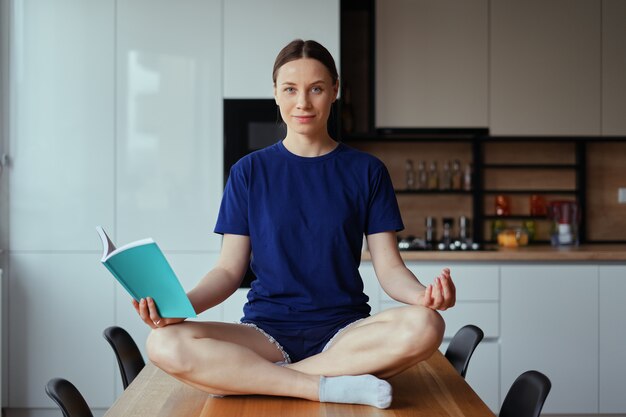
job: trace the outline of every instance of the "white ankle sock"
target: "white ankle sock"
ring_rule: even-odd
[[[319,398],[320,402],[330,402],[368,405],[383,409],[390,406],[392,398],[392,387],[387,381],[377,378],[372,375],[359,375],[355,376],[320,377]]]

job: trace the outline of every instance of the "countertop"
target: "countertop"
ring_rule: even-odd
[[[535,261],[542,262],[589,261],[608,261],[613,262],[626,261],[626,244],[588,244],[575,247],[554,247],[547,245],[542,245],[513,248],[498,248],[494,250],[470,251],[400,251],[402,258],[406,261],[457,261],[498,262]],[[369,251],[363,251],[362,260],[367,261],[372,260]]]

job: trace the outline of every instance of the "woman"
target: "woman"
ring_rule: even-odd
[[[283,141],[244,157],[232,167],[214,232],[223,234],[223,245],[218,263],[188,295],[197,313],[218,305],[238,288],[249,263],[257,276],[249,293],[242,323],[185,322],[181,319],[160,318],[151,298],[134,304],[141,318],[153,329],[147,341],[148,357],[160,368],[184,382],[215,395],[258,394],[298,397],[316,401],[354,403],[387,408],[392,400],[391,386],[384,380],[429,357],[441,343],[445,323],[436,310],[445,310],[455,304],[455,287],[446,268],[431,286],[424,287],[405,266],[397,249],[395,232],[404,229],[387,169],[378,159],[334,141],[327,133],[327,119],[338,92],[338,76],[332,56],[324,47],[313,41],[296,40],[287,45],[277,56],[273,73],[275,99],[288,131]],[[393,298],[409,305],[371,315],[358,271],[363,234],[366,234],[376,274],[384,290]]]

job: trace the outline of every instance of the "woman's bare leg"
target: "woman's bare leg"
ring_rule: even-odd
[[[308,374],[330,376],[372,374],[382,378],[388,378],[431,356],[441,343],[445,326],[442,317],[435,311],[421,306],[406,306],[388,310],[367,318],[355,324],[338,335],[326,351],[293,364],[287,365],[288,368]]]
[[[148,339],[147,346],[149,359],[166,372],[180,380],[212,394],[260,394],[298,397],[318,401],[319,383],[319,375],[310,375],[273,364],[284,359],[280,350],[256,329],[244,325],[217,323],[186,322],[153,330]]]

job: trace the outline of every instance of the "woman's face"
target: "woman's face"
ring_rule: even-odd
[[[278,71],[274,91],[276,103],[280,108],[281,115],[288,127],[289,131],[304,135],[311,136],[319,134],[327,134],[326,128],[331,106],[336,99],[338,90],[338,83],[333,84],[329,71],[322,63],[314,59],[302,58],[284,64]]]

